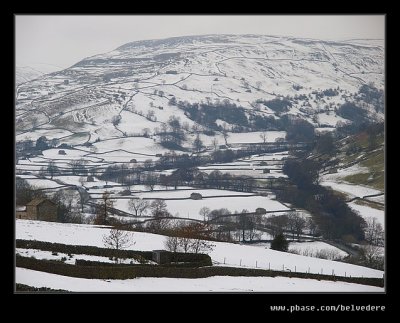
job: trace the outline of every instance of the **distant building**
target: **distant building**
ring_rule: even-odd
[[[65,150],[59,150],[58,153],[60,155],[66,155],[66,154]]]
[[[17,207],[16,212],[16,218],[21,219],[40,220],[53,222],[57,221],[57,205],[53,202],[47,199],[43,198],[36,198],[27,204],[25,210],[22,209],[22,207]]]

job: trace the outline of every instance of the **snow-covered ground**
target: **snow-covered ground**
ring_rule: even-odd
[[[27,181],[29,185],[35,186],[37,188],[54,188],[62,186],[62,184],[60,184],[54,181],[46,179],[34,178],[27,178],[26,181]],[[17,177],[19,177],[18,175]]]
[[[94,261],[108,263],[116,263],[108,257],[80,254],[71,254],[71,258],[68,254],[57,252],[56,254],[50,251],[45,251],[36,249],[32,249],[16,248],[16,253],[22,256],[27,257],[32,257],[36,259],[55,260],[62,260],[64,257],[64,263],[69,264],[75,264],[75,259],[90,261]],[[131,258],[119,259],[119,263],[126,264],[139,264],[139,261]],[[149,263],[153,263],[151,260]]]
[[[334,189],[335,190],[345,193],[350,196],[353,197],[363,197],[366,195],[370,195],[382,193],[381,191],[360,185],[356,185],[343,183],[339,183],[334,181],[330,181],[324,180],[320,182],[321,185],[328,186]]]
[[[220,196],[243,195],[251,196],[255,194],[253,193],[241,192],[225,190],[211,189],[196,189],[194,188],[190,190],[170,190],[166,192],[161,191],[157,192],[153,191],[154,192],[149,192],[138,194],[134,194],[141,198],[161,198],[165,199],[182,198],[190,198],[192,193],[198,193],[205,197]]]
[[[334,271],[335,276],[374,277],[382,278],[383,272],[381,271],[345,263],[309,257],[266,249],[249,245],[243,245],[221,242],[213,242],[215,245],[214,250],[210,253],[213,263],[217,265],[252,268],[269,268],[275,270],[287,270],[301,272],[321,273],[330,274]],[[83,225],[75,224],[66,224],[40,221],[22,220],[16,219],[16,238],[21,239],[45,241],[76,245],[84,245],[104,247],[102,239],[104,235],[107,235],[110,229],[104,226]],[[164,249],[165,236],[140,232],[133,232],[133,238],[135,245],[130,247],[131,250],[153,250]]]
[[[280,277],[240,277],[216,276],[204,278],[191,279],[177,278],[147,278],[143,277],[134,279],[120,280],[109,280],[77,278],[64,276],[31,270],[23,268],[16,268],[15,282],[35,287],[46,287],[54,289],[60,289],[75,292],[341,292],[384,292],[384,288],[343,282],[321,281],[310,279],[304,279]]]
[[[356,211],[365,219],[372,218],[376,218],[376,221],[381,224],[384,229],[385,227],[385,214],[384,210],[380,210],[364,205],[360,205],[355,202],[351,202],[347,204],[352,208],[352,209]]]
[[[312,242],[290,242],[289,249],[290,250],[294,250],[298,252],[300,254],[312,256],[322,251],[329,253],[336,256],[336,254],[338,258],[343,258],[349,255],[348,254],[348,253],[327,243],[318,241],[314,241]]]
[[[264,208],[268,211],[289,211],[289,208],[288,208],[279,202],[268,197],[260,196],[253,196],[249,195],[248,197],[237,196],[233,197],[229,197],[207,198],[199,200],[185,199],[187,200],[165,200],[167,205],[167,209],[172,215],[186,218],[202,220],[204,219],[199,213],[201,208],[207,207],[211,210],[225,208],[234,213],[235,211],[239,212],[245,209],[252,213],[258,208]],[[115,201],[114,208],[130,213],[128,205],[128,199],[120,199]],[[156,193],[158,192],[152,192],[148,193],[142,193],[137,196],[145,196],[149,198],[167,196],[171,192]],[[190,194],[186,195],[186,191],[182,191],[182,193],[175,193],[178,194],[183,194],[187,198]]]

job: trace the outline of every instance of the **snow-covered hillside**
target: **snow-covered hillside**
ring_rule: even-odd
[[[16,66],[15,70],[16,76],[16,85],[27,82],[31,80],[35,79],[45,74],[48,74],[62,69],[61,67],[53,66],[55,65],[37,63],[33,63],[28,66]]]
[[[357,93],[361,85],[372,83],[379,89],[384,88],[384,53],[383,42],[366,40],[362,43],[340,42],[255,35],[211,35],[205,36],[181,37],[158,40],[140,41],[126,44],[110,52],[89,57],[64,70],[19,85],[16,100],[16,127],[18,138],[37,138],[37,131],[69,131],[77,136],[61,138],[60,141],[74,145],[108,139],[142,135],[144,131],[155,140],[159,139],[156,135],[168,121],[171,116],[179,117],[187,137],[182,146],[191,146],[193,126],[205,129],[210,126],[189,111],[190,105],[203,103],[217,108],[231,106],[245,112],[240,121],[220,113],[213,122],[218,136],[221,126],[228,130],[246,132],[246,128],[253,127],[256,119],[270,117],[277,121],[285,115],[306,119],[317,127],[323,126],[330,130],[339,122],[347,121],[337,114],[337,109]],[[365,105],[369,117],[378,120],[383,119],[383,112],[374,110],[371,106]],[[283,111],[278,111],[271,101],[278,98],[289,103]],[[158,149],[155,142],[154,148],[147,146],[149,150]],[[236,140],[231,132],[232,144]],[[334,89],[332,93],[323,91]]]

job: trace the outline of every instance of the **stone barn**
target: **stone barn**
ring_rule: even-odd
[[[193,192],[192,194],[191,192],[190,198],[194,200],[200,200],[202,199],[202,195],[199,193]]]
[[[38,220],[56,222],[57,220],[57,205],[51,201],[47,199],[43,198],[36,198],[28,203],[26,207],[25,211],[21,211],[17,210],[16,213],[16,217],[19,219],[23,219]]]

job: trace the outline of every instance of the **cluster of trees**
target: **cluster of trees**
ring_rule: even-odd
[[[373,105],[377,113],[380,112],[384,112],[384,91],[382,90],[377,89],[373,84],[363,84],[358,91],[359,97],[361,99],[365,102]]]
[[[180,119],[179,117],[174,116],[170,116],[170,117],[166,125],[164,122],[161,126],[161,130],[158,133],[162,145],[170,149],[177,149],[182,150],[181,144],[184,139],[185,141],[185,136]]]
[[[217,119],[222,120],[230,124],[236,125],[242,127],[248,127],[248,120],[245,111],[243,107],[238,106],[226,99],[221,102],[213,103],[210,102],[206,103],[195,104],[191,104],[187,102],[180,102],[180,106],[185,110],[187,116],[191,119],[199,124],[206,126],[212,129],[222,131],[224,130],[222,126],[216,123]],[[238,131],[242,128],[237,128]]]
[[[314,126],[310,123],[305,120],[301,119],[293,119],[286,128],[287,133],[286,136],[286,140],[290,142],[313,142],[315,138],[315,135]]]
[[[292,103],[288,100],[284,98],[278,98],[267,101],[263,100],[258,100],[255,102],[263,104],[272,110],[279,113],[285,112],[289,111],[292,106]]]
[[[212,251],[215,246],[210,240],[212,235],[212,228],[208,225],[204,223],[195,223],[193,222],[188,224],[182,221],[180,221],[175,224],[169,228],[169,232],[170,236],[166,239],[165,243],[165,247],[171,252],[198,253],[208,253]]]
[[[284,172],[295,185],[286,187],[284,190],[277,192],[277,198],[302,208],[306,209],[312,213],[320,231],[325,238],[330,239],[340,239],[358,241],[364,240],[364,231],[365,223],[364,219],[353,211],[340,196],[333,191],[318,184],[318,176],[319,166],[314,161],[305,159],[301,161],[289,160],[285,162],[283,169]]]
[[[341,105],[339,109],[337,110],[337,114],[342,117],[351,121],[353,125],[359,125],[362,123],[370,122],[369,121],[368,111],[357,105],[353,102],[345,102],[345,103]]]
[[[311,219],[307,220],[297,212],[289,212],[289,213],[277,216],[273,216],[266,219],[266,225],[270,230],[271,234],[274,238],[278,235],[288,231],[292,236],[292,240],[294,240],[296,235],[297,240],[307,227],[313,233],[314,226],[315,226]]]

